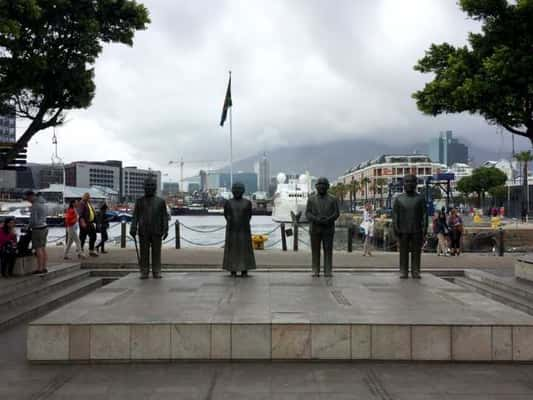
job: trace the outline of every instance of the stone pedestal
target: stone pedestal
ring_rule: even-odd
[[[515,277],[518,278],[530,281],[533,281],[533,255],[528,255],[518,258],[515,262],[514,268],[515,270]]]
[[[32,274],[33,272],[37,270],[37,258],[34,256],[28,256],[22,257],[17,258],[14,268],[13,273],[16,276],[23,276]]]

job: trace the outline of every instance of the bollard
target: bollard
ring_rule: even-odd
[[[293,251],[297,252],[298,250],[298,222],[294,223],[293,228],[294,233],[293,234]]]
[[[121,232],[120,247],[122,248],[126,248],[126,238],[127,224],[125,220],[121,221]]]
[[[176,220],[175,225],[175,249],[179,250],[181,247],[180,227],[180,223],[179,220]]]
[[[286,237],[285,224],[283,223],[282,222],[280,226],[281,232],[282,250],[283,251],[287,251],[287,241]]]
[[[500,227],[499,230],[499,256],[504,256],[504,231],[502,227]]]
[[[353,250],[353,232],[354,230],[353,225],[350,225],[347,232],[348,236],[347,241],[348,251],[350,254]]]

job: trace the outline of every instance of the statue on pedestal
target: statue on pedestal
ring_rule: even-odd
[[[317,180],[316,187],[316,194],[311,195],[308,200],[306,210],[306,216],[310,224],[309,230],[310,234],[310,241],[312,253],[312,262],[313,276],[317,278],[320,274],[321,247],[323,247],[324,255],[324,276],[328,277],[332,276],[332,265],[333,241],[335,230],[335,222],[338,218],[340,214],[337,199],[327,193],[330,186],[328,179],[322,177]]]
[[[252,215],[252,203],[243,197],[245,190],[243,183],[234,183],[232,187],[233,199],[226,201],[224,207],[224,216],[227,223],[226,228],[224,252],[223,265],[223,269],[231,272],[231,276],[235,277],[239,271],[242,277],[248,276],[248,270],[255,269],[256,265],[252,243],[250,222]]]
[[[165,201],[156,195],[157,185],[155,178],[150,177],[145,180],[144,185],[145,195],[136,201],[130,230],[130,234],[136,242],[137,232],[139,236],[140,258],[139,263],[141,275],[140,279],[148,279],[150,270],[150,251],[152,256],[152,274],[155,279],[161,279],[161,254],[162,242],[167,238],[169,226],[168,224],[169,218]]]
[[[418,181],[416,175],[406,175],[404,178],[404,193],[398,196],[394,201],[392,219],[394,232],[398,240],[400,255],[400,279],[407,279],[409,270],[409,253],[411,256],[411,270],[412,278],[416,279],[420,279],[421,252],[428,226],[428,221],[426,203],[424,197],[416,191]]]

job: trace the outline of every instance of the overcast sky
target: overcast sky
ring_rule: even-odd
[[[427,140],[442,130],[452,129],[459,135],[488,146],[499,146],[495,127],[489,126],[480,118],[466,115],[433,117],[421,116],[410,96],[430,78],[414,71],[413,66],[432,42],[465,44],[467,32],[479,29],[478,24],[467,19],[453,0],[274,0],[268,1],[240,0],[141,0],[150,10],[152,22],[147,31],[137,33],[133,48],[116,45],[106,46],[96,65],[96,96],[90,109],[70,112],[65,126],[56,129],[59,142],[59,155],[67,162],[82,159],[98,160],[121,159],[128,165],[161,169],[170,175],[165,180],[177,178],[177,168],[168,166],[168,160],[227,160],[229,152],[229,130],[218,126],[229,70],[233,71],[233,99],[234,153],[237,160],[281,145],[291,146],[307,142],[318,143],[350,138],[370,138],[389,143]],[[49,162],[53,151],[50,131],[36,135],[30,146],[30,161]],[[197,170],[200,166],[190,164],[188,171]],[[26,121],[19,121],[21,134]]]

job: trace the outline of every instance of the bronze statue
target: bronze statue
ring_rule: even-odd
[[[168,224],[169,218],[165,201],[161,198],[156,196],[157,186],[156,180],[152,177],[145,179],[144,186],[145,195],[136,201],[130,230],[130,234],[136,242],[136,234],[139,233],[140,260],[138,260],[140,265],[141,279],[146,279],[149,277],[150,265],[150,249],[152,254],[152,274],[155,279],[161,278],[161,255],[162,241],[166,239],[169,227]]]
[[[224,207],[224,216],[227,222],[226,229],[223,264],[223,269],[230,271],[234,278],[240,271],[242,277],[246,277],[249,270],[256,268],[256,264],[252,245],[250,221],[252,216],[252,205],[250,201],[242,197],[246,189],[242,183],[234,183],[232,187],[233,199],[226,201]]]
[[[393,228],[399,244],[400,256],[400,279],[407,279],[409,270],[409,253],[411,253],[411,274],[414,279],[420,279],[421,252],[428,226],[427,210],[424,197],[416,192],[417,184],[417,177],[414,175],[405,175],[403,184],[405,192],[396,198],[393,207]]]
[[[336,198],[328,194],[328,190],[330,186],[328,179],[323,177],[318,179],[315,187],[317,193],[310,196],[307,203],[306,212],[306,216],[310,224],[309,230],[312,254],[312,260],[313,276],[316,277],[320,276],[321,245],[323,247],[324,255],[324,276],[328,277],[332,276],[332,263],[333,241],[335,230],[335,221],[340,217],[338,203]]]

